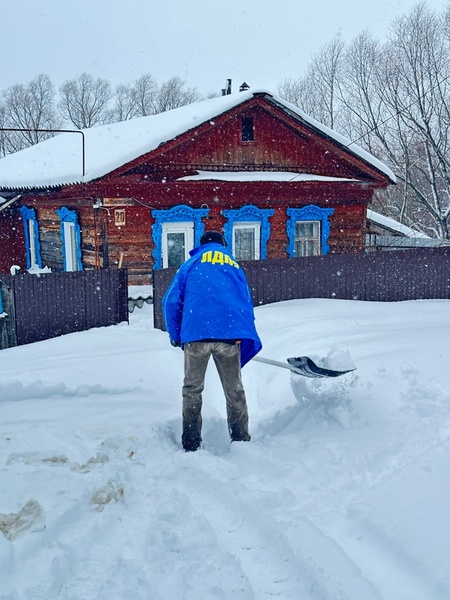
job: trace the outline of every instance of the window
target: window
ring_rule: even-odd
[[[241,141],[247,142],[254,141],[254,121],[253,117],[242,117],[241,122]]]
[[[28,220],[29,238],[30,260],[30,266],[33,267],[37,265],[36,237],[37,233],[37,227],[36,221],[30,219]]]
[[[303,256],[314,256],[322,254],[321,253],[320,221],[296,221],[295,226],[295,231],[294,254],[296,257]]]
[[[194,242],[194,222],[179,222],[177,223],[163,223],[162,228],[162,264],[163,268],[174,267],[178,267],[189,258],[189,251],[192,250]]]
[[[330,224],[328,219],[333,214],[334,209],[321,208],[314,205],[310,205],[302,208],[287,209],[286,212],[289,218],[286,227],[289,243],[287,247],[287,252],[290,257],[295,257],[321,255],[326,255],[329,251],[328,239],[330,234]]]
[[[155,219],[155,223],[152,227],[152,236],[155,247],[153,251],[154,263],[154,269],[166,268],[170,266],[180,266],[189,256],[189,251],[194,247],[199,245],[200,238],[204,231],[204,224],[201,220],[209,214],[209,208],[194,209],[185,205],[179,205],[170,209],[164,210],[156,209],[152,210],[152,215]]]
[[[248,260],[260,260],[260,222],[249,223],[235,222],[233,226],[233,240],[232,251],[233,255],[237,261]]]
[[[265,260],[267,253],[267,243],[270,236],[270,224],[269,219],[274,213],[274,209],[260,209],[253,205],[248,205],[238,209],[231,209],[223,210],[222,213],[227,220],[224,226],[224,236],[228,246],[232,248],[233,254],[237,260]]]
[[[63,222],[64,234],[65,262],[65,270],[70,272],[78,270],[77,251],[77,243],[76,236],[75,227],[74,223],[70,222]]]
[[[67,207],[62,207],[61,209],[56,211],[60,218],[61,225],[62,247],[63,253],[64,271],[69,272],[82,270],[81,253],[81,233],[77,213],[66,208]]]
[[[21,215],[23,219],[25,237],[27,270],[34,267],[42,267],[39,238],[39,228],[37,219],[35,209],[31,209],[23,205],[20,210]]]

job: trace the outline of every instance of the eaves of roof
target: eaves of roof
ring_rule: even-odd
[[[276,107],[304,127],[316,132],[361,161],[375,169],[391,182],[395,183],[395,175],[380,161],[339,134],[311,118],[295,106],[264,90],[243,92],[220,98],[216,98],[156,115],[89,129],[83,131],[83,167],[81,171],[79,142],[71,138],[67,132],[0,160],[0,190],[29,193],[34,190],[40,193],[46,190],[53,191],[61,187],[90,183],[110,174],[119,174],[143,157],[153,155],[161,149],[185,139],[191,132],[235,110],[245,102],[262,99]],[[23,173],[24,164],[32,176],[24,180]],[[85,150],[90,165],[85,170]],[[10,175],[11,171],[19,173],[16,180]],[[52,171],[49,165],[52,160],[55,166]],[[4,174],[2,186],[2,166]]]

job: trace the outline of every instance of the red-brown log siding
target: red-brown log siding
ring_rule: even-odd
[[[11,265],[19,265],[24,272],[26,268],[26,253],[24,231],[22,221],[17,206],[11,206],[3,211],[0,216],[0,274],[9,274]]]

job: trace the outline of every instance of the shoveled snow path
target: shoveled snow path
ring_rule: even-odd
[[[188,455],[174,445],[175,432],[167,425],[130,436],[116,435],[93,444],[90,436],[78,435],[79,450],[93,450],[92,456],[82,464],[71,459],[69,447],[53,456],[48,453],[12,453],[8,465],[23,464],[25,477],[42,476],[42,466],[48,465],[47,485],[52,486],[63,476],[70,477],[71,483],[52,506],[45,506],[46,517],[45,530],[35,525],[40,538],[25,538],[16,540],[16,559],[36,566],[34,587],[23,589],[24,597],[44,597],[65,600],[82,597],[86,600],[123,598],[127,597],[169,599],[174,597],[197,598],[200,588],[207,598],[315,598],[371,599],[380,598],[370,583],[362,578],[359,570],[332,539],[326,536],[292,505],[293,496],[285,489],[277,491],[258,489],[256,472],[251,467],[246,477],[241,477],[241,464],[248,452],[254,467],[264,461],[267,449],[258,443],[232,446],[228,454],[215,454],[204,450]],[[37,565],[47,563],[40,577]],[[58,440],[57,447],[65,447],[65,440]],[[352,592],[346,592],[350,580]],[[41,467],[33,473],[33,467]]]
[[[2,353],[0,452],[0,520],[8,537],[0,535],[0,600],[124,600],[265,599],[271,597],[301,600],[447,600],[450,596],[448,528],[446,522],[450,497],[450,395],[450,373],[442,367],[447,356],[440,348],[450,336],[450,302],[401,303],[391,306],[316,300],[259,308],[261,336],[270,340],[264,353],[278,360],[298,352],[298,340],[313,352],[321,343],[321,331],[325,325],[331,342],[350,349],[358,371],[335,381],[311,381],[255,363],[246,366],[244,377],[249,399],[252,443],[229,445],[225,424],[223,395],[214,369],[208,370],[204,409],[204,450],[186,454],[179,449],[182,353],[170,347],[164,333],[156,332],[140,312],[132,325],[87,332],[36,344],[32,361],[25,346]],[[402,322],[401,339],[389,348],[385,337],[397,337]],[[302,321],[297,331],[292,327],[301,306]],[[418,321],[428,336],[416,333]]]

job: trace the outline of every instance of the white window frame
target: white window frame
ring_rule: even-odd
[[[185,233],[185,256],[184,260],[188,260],[190,250],[192,250],[194,246],[194,221],[187,221],[183,222],[162,222],[162,268],[168,268],[168,234],[173,233]]]
[[[321,247],[321,220],[295,220],[294,235],[294,242],[295,256],[300,257],[317,256],[322,254]],[[317,229],[318,231],[317,235],[310,238],[297,237],[297,225],[300,224],[317,225]],[[304,250],[301,254],[297,252],[297,245],[300,241],[304,243]],[[316,250],[315,252],[311,253],[308,251],[308,247],[311,242]]]
[[[63,221],[64,233],[65,256],[66,262],[66,271],[71,272],[78,271],[77,239],[76,232],[75,223],[68,221]]]
[[[28,219],[29,246],[30,258],[30,268],[37,267],[39,266],[39,262],[38,257],[36,240],[37,236],[37,222],[33,219]]]
[[[244,229],[253,229],[254,235],[255,245],[253,249],[253,256],[252,260],[260,260],[261,254],[261,224],[262,223],[258,222],[237,221],[233,223],[232,250],[233,255],[238,261],[243,259],[236,255],[236,231]]]

